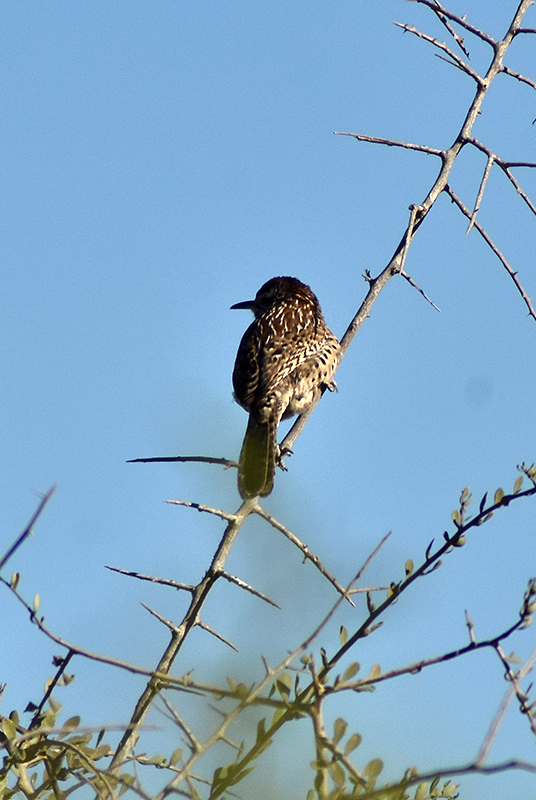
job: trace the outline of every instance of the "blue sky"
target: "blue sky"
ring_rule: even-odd
[[[228,307],[253,296],[265,279],[287,273],[312,285],[332,330],[340,337],[365,294],[364,269],[376,275],[388,261],[406,226],[409,204],[423,201],[440,165],[432,156],[357,142],[332,131],[353,131],[445,148],[454,140],[474,92],[472,80],[436,57],[431,47],[391,24],[398,19],[444,40],[445,33],[427,9],[397,0],[374,3],[119,2],[108,3],[18,2],[2,9],[0,90],[2,156],[0,337],[3,552],[30,519],[40,491],[59,485],[34,535],[9,564],[22,573],[21,590],[28,598],[39,591],[50,628],[81,646],[151,667],[167,641],[167,632],[139,606],[141,600],[178,621],[186,599],[105,571],[106,564],[192,583],[200,579],[222,532],[221,522],[162,502],[177,497],[235,510],[239,501],[233,472],[205,465],[126,464],[135,457],[200,454],[237,458],[247,417],[232,400],[231,373],[238,342],[251,317]],[[407,557],[419,562],[431,538],[441,538],[464,485],[477,497],[514,484],[517,463],[536,461],[535,391],[536,325],[501,265],[448,199],[441,196],[410,248],[406,269],[441,309],[440,315],[403,280],[390,281],[337,373],[339,393],[323,398],[265,506],[310,546],[343,583],[350,579],[387,530],[394,534],[367,574],[367,584],[400,580]],[[466,644],[465,608],[481,637],[497,634],[515,620],[528,579],[536,573],[534,501],[524,500],[503,511],[393,607],[382,628],[353,655],[367,671],[376,660],[387,669]],[[494,654],[484,652],[332,706],[365,738],[356,762],[383,756],[393,778],[413,763],[423,770],[468,761],[476,752],[506,688]],[[198,631],[177,661],[178,675],[195,666],[198,679],[219,681],[227,673],[253,680],[262,673],[261,652],[275,664],[308,633],[334,600],[332,592],[275,532],[252,520],[238,538],[228,569],[277,599],[283,611],[268,609],[231,587],[218,587],[207,605],[206,620],[242,648],[238,658]],[[0,679],[8,682],[1,713],[39,699],[57,649],[34,630],[6,591],[0,600],[5,638]],[[500,75],[487,98],[473,133],[505,159],[536,161],[535,94],[529,87]],[[490,180],[478,218],[516,269],[528,294],[536,298],[536,221],[499,171]],[[75,683],[57,698],[89,724],[126,722],[142,683],[106,668],[78,662]],[[503,36],[516,4],[455,0],[450,8],[494,36]],[[512,708],[493,748],[492,761],[515,757],[533,760],[534,746],[526,721]],[[451,185],[469,207],[475,198],[486,159],[466,148],[453,170]],[[506,777],[464,779],[464,798],[476,798],[491,787],[534,791],[534,779],[518,773]],[[534,79],[534,37],[516,40],[505,63]],[[346,610],[319,643],[333,652],[341,620],[351,630],[363,616]],[[271,766],[288,796],[303,796],[303,783],[293,788],[281,753]],[[466,37],[473,67],[483,72],[489,61],[490,49]],[[536,644],[531,628],[505,646],[527,657]],[[536,199],[536,170],[515,172],[529,196]],[[525,25],[536,27],[534,8]]]

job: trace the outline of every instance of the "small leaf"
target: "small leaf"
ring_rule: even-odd
[[[524,477],[523,475],[519,475],[516,480],[514,484],[513,494],[517,494],[521,489],[523,483]]]
[[[348,634],[347,630],[345,626],[341,625],[340,630],[340,637],[341,643],[344,647],[348,639]]]
[[[50,706],[50,708],[55,715],[59,714],[62,710],[62,706],[54,697],[50,697],[48,701]]]
[[[66,721],[62,726],[62,732],[68,732],[76,729],[80,724],[81,719],[80,716],[73,716]]]
[[[18,586],[20,579],[20,573],[15,571],[12,575],[10,582],[10,587],[14,590],[16,590]]]
[[[344,772],[340,765],[335,762],[331,762],[330,769],[331,775],[336,785],[341,789],[344,785],[345,781],[345,777]]]
[[[370,762],[366,766],[364,771],[366,775],[370,777],[371,781],[375,781],[375,780],[381,772],[383,768],[383,762],[379,759],[375,759]]]
[[[505,494],[502,488],[499,487],[496,491],[494,495],[494,504],[499,504],[502,500],[504,498]]]
[[[256,744],[257,744],[264,739],[266,734],[265,725],[265,719],[263,718],[258,722],[257,727]]]
[[[355,676],[358,672],[360,668],[360,664],[357,662],[353,662],[344,672],[342,676],[342,682],[346,682]]]
[[[414,563],[412,559],[408,559],[405,564],[405,572],[406,578],[410,577],[414,570]]]
[[[460,502],[468,505],[471,501],[472,497],[470,495],[470,491],[469,487],[465,487],[461,493]]]
[[[485,507],[486,502],[487,498],[487,492],[486,492],[481,501],[479,507],[479,512],[482,513]]]
[[[241,683],[237,685],[234,693],[240,700],[244,700],[248,698],[249,694],[249,691],[246,685],[242,683]]]
[[[11,719],[4,717],[1,724],[3,732],[8,740],[14,740],[17,736],[17,729],[15,723]]]
[[[348,740],[344,749],[344,755],[348,755],[354,750],[361,744],[362,738],[360,734],[353,734]]]
[[[111,748],[109,744],[105,744],[97,748],[93,749],[92,754],[92,759],[95,761],[107,756],[111,753]]]
[[[428,786],[425,782],[421,782],[418,786],[414,796],[414,800],[424,800],[428,794]]]
[[[343,718],[337,718],[334,724],[334,730],[333,743],[338,744],[341,740],[345,734],[347,730],[347,724]]]
[[[37,594],[34,596],[33,603],[33,612],[35,615],[39,611],[40,605],[40,596],[41,595]]]
[[[371,679],[375,679],[381,675],[381,668],[379,663],[375,663],[372,668],[370,673],[368,677]]]
[[[174,766],[179,762],[182,757],[183,753],[183,749],[181,748],[177,748],[171,755],[169,761],[169,766]]]
[[[451,516],[454,523],[458,528],[460,524],[460,517],[458,509],[454,509]]]

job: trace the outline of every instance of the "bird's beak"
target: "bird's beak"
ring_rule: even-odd
[[[251,301],[245,301],[235,304],[230,307],[232,310],[237,309],[252,309],[254,305],[254,300],[249,300]]]

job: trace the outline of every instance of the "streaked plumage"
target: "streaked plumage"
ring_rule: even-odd
[[[254,300],[236,304],[232,308],[247,308],[253,311],[255,319],[244,334],[239,347],[233,373],[234,399],[250,413],[248,425],[241,451],[238,476],[239,491],[243,498],[268,495],[272,491],[276,466],[277,426],[281,420],[303,412],[325,387],[333,391],[335,387],[332,377],[339,360],[339,343],[325,323],[318,300],[308,286],[291,277],[277,277],[271,279],[260,288]]]

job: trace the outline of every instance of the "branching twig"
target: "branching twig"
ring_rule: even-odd
[[[47,492],[43,494],[40,502],[30,521],[23,532],[0,560],[0,571],[4,566],[22,544],[32,533],[34,525],[42,513],[46,505],[52,496],[56,489],[56,486],[52,486]]]
[[[337,590],[340,594],[345,595],[347,591],[331,574],[322,563],[317,555],[312,553],[307,546],[302,542],[289,530],[260,506],[257,506],[256,513],[268,522],[273,527],[280,532],[296,546],[297,546],[302,553],[305,559],[310,560],[312,563],[321,573]],[[347,597],[349,602],[354,605],[351,599]]]
[[[446,53],[450,57],[446,61],[467,74],[474,79],[476,83],[482,85],[483,80],[480,75],[444,43],[420,31],[416,28],[403,23],[395,22],[394,24],[407,32],[411,33],[424,40]]]
[[[529,314],[536,322],[536,310],[533,305],[531,299],[527,294],[520,281],[517,273],[508,262],[505,257],[479,222],[475,219],[474,226],[494,253],[499,259],[509,274],[525,303],[528,309]],[[445,191],[468,219],[471,219],[471,212],[463,203],[449,185],[447,185]]]

